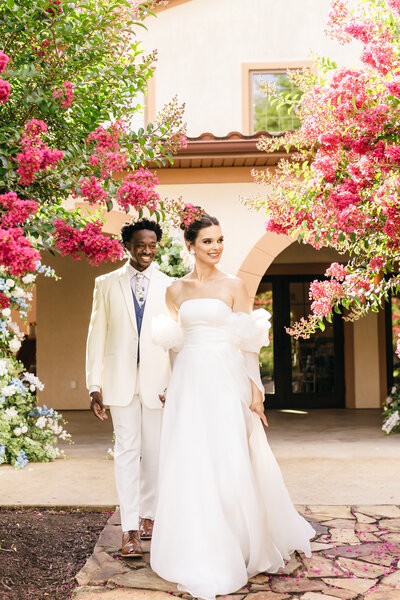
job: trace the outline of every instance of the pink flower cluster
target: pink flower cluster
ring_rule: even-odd
[[[47,145],[41,138],[42,134],[47,131],[47,125],[42,121],[33,119],[25,125],[24,134],[20,143],[23,152],[19,152],[16,158],[18,165],[17,171],[20,176],[20,183],[27,185],[31,183],[35,180],[37,171],[46,170],[48,166],[53,170],[57,163],[62,159],[64,155],[62,151],[55,149],[50,149]]]
[[[9,82],[0,78],[0,104],[3,104],[7,102],[9,98],[11,89]]]
[[[384,266],[386,262],[382,256],[376,256],[371,259],[369,263],[369,266],[372,271],[376,273],[379,273]]]
[[[201,218],[205,211],[199,207],[194,205],[190,203],[185,203],[179,212],[181,220],[181,226],[188,227],[192,223]]]
[[[37,211],[38,207],[37,203],[33,201],[19,199],[14,192],[10,192],[0,195],[0,263],[8,267],[10,273],[16,276],[24,275],[27,272],[35,270],[37,261],[40,260],[40,254],[32,248],[30,241],[26,238],[22,227],[20,227],[29,216]]]
[[[9,60],[9,56],[2,51],[0,49],[0,73],[2,73],[6,70]]]
[[[93,223],[87,223],[84,228],[79,230],[69,225],[63,219],[56,219],[53,223],[55,230],[54,234],[55,246],[63,255],[70,255],[76,260],[80,260],[87,257],[90,264],[97,267],[101,262],[122,260],[124,255],[124,251],[117,239],[114,239],[102,234],[102,224],[100,220]]]
[[[344,292],[342,284],[335,279],[328,281],[321,281],[315,280],[310,284],[309,295],[310,299],[313,300],[311,307],[313,314],[319,318],[326,317],[331,311],[334,304],[344,296]]]
[[[399,16],[400,16],[400,0],[386,0],[389,8],[395,13]]]
[[[53,92],[53,97],[58,98],[62,98],[61,103],[61,108],[65,110],[71,106],[74,99],[74,94],[73,89],[74,85],[69,81],[64,81],[61,89],[58,89]]]
[[[331,264],[329,268],[326,270],[325,275],[327,277],[332,277],[340,281],[343,281],[347,275],[348,274],[346,269],[343,265],[336,262]]]
[[[36,264],[41,258],[39,252],[34,249],[26,237],[22,227],[4,228],[0,226],[0,264],[7,266],[11,274],[15,276],[21,276],[28,272],[32,272],[36,270]]]
[[[158,180],[150,171],[140,168],[132,173],[128,174],[119,188],[116,195],[116,200],[121,207],[128,212],[131,206],[137,210],[146,207],[151,210],[155,210],[160,200],[158,193],[153,188],[158,184]]]
[[[27,218],[38,210],[38,206],[37,202],[30,200],[22,200],[18,198],[16,193],[12,192],[9,192],[4,194],[0,194],[0,226],[5,228],[12,227],[16,227],[24,223]]]
[[[64,12],[61,6],[61,0],[48,0],[48,3],[53,6],[50,6],[44,10],[46,11],[45,12],[49,13],[54,16],[58,13]]]
[[[0,293],[0,310],[7,308],[10,306],[10,299],[1,292]]]
[[[128,161],[126,155],[120,150],[120,137],[127,131],[124,124],[120,119],[106,129],[101,125],[87,137],[87,143],[95,142],[94,154],[89,157],[89,163],[93,166],[99,166],[101,177],[106,178],[113,172],[121,172],[128,168]]]
[[[98,203],[102,203],[107,201],[107,193],[102,186],[102,181],[94,176],[90,176],[92,177],[80,179],[79,185],[81,190],[81,194],[84,200],[86,200],[91,204]]]

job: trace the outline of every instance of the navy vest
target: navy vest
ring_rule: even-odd
[[[138,346],[137,359],[137,363],[139,363],[140,359],[140,337],[143,318],[145,306],[145,301],[141,308],[137,301],[136,296],[133,290],[132,289],[132,293],[134,304],[136,319],[138,334]]]

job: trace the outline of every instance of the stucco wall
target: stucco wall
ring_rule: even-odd
[[[49,256],[45,256],[44,263],[54,268],[62,280],[56,281],[49,278],[40,277],[37,286],[37,365],[38,375],[45,384],[45,388],[39,395],[40,403],[58,409],[73,409],[88,408],[88,397],[85,385],[85,349],[95,277],[117,268],[119,264],[109,264],[94,268],[85,261],[74,261],[71,257]]]
[[[286,62],[294,60],[306,60],[310,58],[310,51],[333,58],[340,64],[353,65],[358,55],[357,43],[342,47],[325,36],[324,31],[329,11],[329,0],[192,0],[157,13],[157,18],[148,18],[148,31],[137,32],[147,50],[158,49],[158,60],[155,78],[155,106],[157,111],[176,94],[181,102],[186,102],[186,117],[189,136],[196,136],[207,130],[217,135],[223,135],[232,130],[242,131],[242,97],[241,64],[251,62]],[[351,0],[350,5],[355,5],[357,0]]]

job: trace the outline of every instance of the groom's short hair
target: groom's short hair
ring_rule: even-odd
[[[124,225],[121,230],[121,238],[123,246],[125,247],[126,243],[130,242],[135,231],[143,230],[147,230],[154,231],[157,238],[157,242],[160,242],[162,235],[162,230],[159,224],[151,219],[143,218],[137,221],[132,220]]]

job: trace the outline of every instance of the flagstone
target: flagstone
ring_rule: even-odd
[[[87,585],[98,585],[106,582],[112,577],[119,574],[123,574],[129,571],[129,568],[117,560],[113,559],[110,555],[103,551],[99,551],[91,555],[81,570],[77,574],[75,577],[80,586]]]
[[[103,587],[93,587],[89,588],[85,587],[80,589],[75,590],[73,597],[77,600],[171,600],[171,595],[165,592],[145,590],[123,589],[124,588],[112,589],[106,589]],[[237,597],[231,597],[232,600],[237,600]]]
[[[369,516],[373,516],[377,518],[381,517],[392,518],[400,518],[400,508],[394,505],[370,505],[366,506],[357,506],[357,512],[365,514]]]
[[[350,519],[354,519],[349,506],[343,506],[335,505],[331,506],[308,506],[305,514],[315,515],[322,516],[326,515],[332,519],[337,518]]]
[[[340,588],[348,590],[353,591],[359,594],[363,594],[364,593],[376,584],[377,579],[349,578],[323,578],[323,581],[329,585],[334,585]]]
[[[354,530],[355,524],[354,520],[348,519],[335,519],[327,521],[324,522],[324,526],[328,526],[329,528],[346,529],[350,529]]]
[[[279,573],[289,575],[293,573],[297,568],[301,566],[302,563],[293,555],[292,555],[290,559],[285,565],[286,566],[279,570]]]
[[[323,550],[327,550],[333,547],[335,547],[335,544],[331,543],[311,542],[311,550],[314,552],[318,552]]]
[[[106,549],[110,552],[117,552],[121,550],[122,536],[122,530],[120,526],[106,524],[105,528],[101,531],[100,535],[96,544],[96,548],[100,547]]]
[[[109,579],[109,583],[124,587],[153,590],[171,592],[176,592],[177,588],[176,583],[168,582],[161,578],[149,567],[145,567],[137,570],[132,570],[127,573],[114,576]]]
[[[316,555],[310,558],[304,558],[303,561],[305,567],[307,571],[307,576],[311,578],[331,576],[335,574],[338,575],[344,575],[343,571],[336,566],[333,561],[327,558],[322,557],[318,555]]]
[[[380,528],[383,529],[387,529],[393,531],[400,531],[400,518],[395,518],[397,519],[384,519],[380,521]]]
[[[385,585],[378,585],[375,589],[368,593],[367,597],[365,597],[369,600],[399,600],[400,596],[398,590]]]
[[[121,521],[120,510],[118,506],[115,511],[108,520],[107,523],[107,524],[112,525],[121,525]]]
[[[341,600],[352,600],[356,598],[359,594],[356,592],[348,590],[342,589],[329,588],[326,593],[330,595],[332,595]]]
[[[400,532],[398,533],[383,533],[383,536],[382,534],[381,539],[383,539],[388,542],[394,544],[399,544],[400,546]]]
[[[322,525],[318,522],[314,521],[308,517],[306,517],[306,519],[310,524],[316,532],[318,534],[322,534],[320,533],[326,534],[330,531],[329,530],[327,526]]]
[[[249,580],[250,583],[255,584],[261,584],[268,583],[269,581],[269,576],[265,574],[261,573],[254,576],[250,579]]]
[[[261,592],[251,593],[246,596],[246,600],[283,600],[288,599],[291,597],[287,594],[276,593],[269,591],[259,591]],[[231,600],[236,600],[236,596],[227,596],[223,597],[217,596],[217,600],[221,600],[224,598]]]
[[[301,600],[337,600],[337,597],[330,595],[319,593],[311,592],[309,592],[301,596]]]
[[[357,519],[358,522],[363,523],[373,523],[377,520],[375,518],[368,516],[358,512],[355,512],[354,515]]]
[[[388,549],[386,544],[381,541],[378,543],[360,543],[357,545],[351,545],[337,546],[326,551],[326,555],[330,557],[335,557],[342,556],[346,558],[359,558],[374,554],[378,555],[381,553],[388,553]],[[390,550],[394,557],[400,555],[400,548],[394,548]]]
[[[400,590],[400,570],[398,570],[385,577],[381,580],[381,583],[397,589],[398,590]],[[399,593],[399,597],[400,599],[400,595]]]
[[[282,578],[274,577],[270,583],[271,590],[277,592],[286,592],[291,593],[313,591],[319,591],[327,589],[328,586],[321,580],[301,578],[297,579],[289,578]]]
[[[374,542],[378,542],[381,540],[377,536],[371,533],[368,533],[360,532],[356,535],[358,535],[360,541],[363,542],[369,542],[367,543]]]
[[[335,543],[350,544],[350,545],[354,544],[358,544],[361,542],[355,534],[353,530],[345,529],[331,529],[330,531],[331,541]]]
[[[349,558],[339,557],[338,562],[339,566],[344,570],[351,573],[357,577],[363,577],[372,578],[379,577],[385,574],[387,569],[382,566],[369,563],[366,563],[362,561]]]
[[[374,524],[362,523],[357,523],[355,527],[355,531],[359,533],[362,532],[369,533],[379,531],[379,527],[378,526]]]

